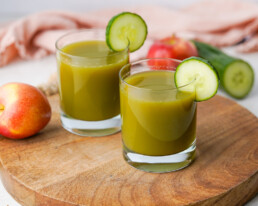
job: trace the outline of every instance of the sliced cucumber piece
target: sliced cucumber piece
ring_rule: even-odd
[[[246,96],[250,91],[252,87],[254,80],[254,73],[251,67],[246,62],[240,60],[236,61],[235,61],[228,65],[224,72],[223,76],[222,76],[224,84],[223,85],[224,89],[232,96],[236,98],[242,98]]]
[[[207,63],[209,62],[199,57],[191,57],[189,58],[184,60],[177,68],[174,77],[175,84],[177,88],[181,91],[195,91],[196,96],[195,99],[197,101],[202,101],[207,100],[214,96],[217,92],[219,84],[219,81],[218,76],[216,71],[211,64]]]
[[[110,49],[114,51],[121,51],[129,47],[130,52],[133,52],[137,50],[143,45],[148,33],[147,26],[145,22],[142,18],[142,17],[137,14],[128,12],[123,12],[113,17],[109,22],[106,28],[106,42]]]

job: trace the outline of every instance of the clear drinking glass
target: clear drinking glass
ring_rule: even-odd
[[[123,155],[125,160],[134,167],[145,171],[154,172],[166,172],[178,170],[187,166],[193,161],[195,156],[196,124],[196,111],[195,92],[187,88],[193,88],[194,80],[189,80],[189,84],[176,88],[174,82],[174,76],[175,70],[180,61],[173,59],[147,59],[125,65],[120,71],[119,75],[120,79],[120,97],[122,124]]]
[[[86,136],[102,136],[111,134],[120,131],[121,125],[119,99],[119,79],[118,75],[119,71],[124,65],[128,63],[128,48],[118,52],[114,52],[109,49],[105,42],[105,30],[90,29],[88,30],[82,30],[69,33],[63,36],[56,41],[59,87],[61,114],[61,121],[64,128],[69,131],[76,134]]]

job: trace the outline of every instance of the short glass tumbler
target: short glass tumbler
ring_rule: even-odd
[[[119,75],[120,79],[120,98],[121,106],[122,128],[123,152],[124,159],[132,166],[141,170],[160,173],[179,170],[190,164],[195,159],[196,125],[196,110],[195,93],[188,88],[193,87],[195,80],[191,80],[188,84],[179,88],[175,88],[174,77],[175,70],[180,61],[173,59],[147,59],[125,65],[120,71]]]
[[[59,91],[60,96],[61,118],[62,125],[67,130],[73,133],[84,136],[105,136],[120,131],[121,127],[119,93],[119,71],[124,65],[128,63],[128,48],[118,52],[111,51],[107,46],[105,40],[105,30],[90,29],[88,30],[81,30],[69,33],[63,36],[56,42],[58,71]]]

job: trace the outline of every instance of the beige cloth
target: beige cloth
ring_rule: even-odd
[[[129,11],[138,13],[144,18],[148,26],[148,36],[149,42],[153,40],[168,36],[174,34],[187,38],[197,39],[218,46],[225,46],[234,45],[245,38],[249,39],[246,42],[238,46],[239,51],[246,52],[258,51],[258,5],[241,1],[229,0],[206,0],[197,3],[180,10],[174,10],[170,8],[165,8],[157,6],[143,6],[135,8],[125,8],[104,10],[86,13],[77,13],[57,11],[46,11],[31,15],[18,20],[4,27],[0,31],[0,66],[6,65],[18,56],[24,59],[31,59],[40,58],[54,52],[56,39],[70,30],[85,28],[105,28],[110,18],[121,11]],[[139,52],[135,55],[142,56],[147,53]],[[146,52],[146,46],[142,51]]]

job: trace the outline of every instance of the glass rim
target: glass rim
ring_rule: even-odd
[[[127,64],[122,67],[119,72],[119,78],[122,82],[128,86],[133,88],[136,89],[144,90],[149,91],[166,91],[177,90],[184,87],[188,86],[197,80],[195,78],[188,83],[183,85],[179,87],[170,88],[166,89],[154,89],[144,88],[132,85],[125,81],[126,80],[122,77],[122,73],[124,69],[131,65],[131,66],[139,64],[143,62],[146,62],[150,60],[160,59],[161,60],[170,60],[179,63],[183,62],[181,61],[183,60],[179,60],[171,58],[146,58],[148,59],[144,59],[130,63]],[[161,70],[154,70],[157,71],[163,71]],[[165,71],[170,71],[168,70],[162,70]],[[142,71],[145,72],[149,72],[147,71]],[[139,73],[141,73],[140,71]]]
[[[128,52],[129,50],[129,43],[128,45],[124,50],[118,51],[113,51],[115,53],[108,55],[96,56],[92,57],[88,56],[79,56],[70,54],[63,51],[62,50],[63,46],[61,49],[58,45],[59,42],[63,39],[71,35],[73,35],[79,33],[88,32],[92,31],[103,32],[104,36],[103,37],[103,41],[106,42],[104,39],[105,39],[105,29],[94,28],[91,28],[87,29],[75,29],[68,32],[62,35],[56,40],[55,44],[56,52],[58,52],[62,54],[71,58],[84,59],[96,59],[105,58],[108,56],[113,56],[120,55],[125,52]],[[83,41],[87,41],[87,40],[87,38],[84,40],[71,42],[74,43]],[[112,50],[108,47],[110,50],[111,52]],[[90,40],[88,40],[88,41],[92,41]],[[67,44],[68,45],[72,43]],[[93,40],[95,39],[91,39]]]

